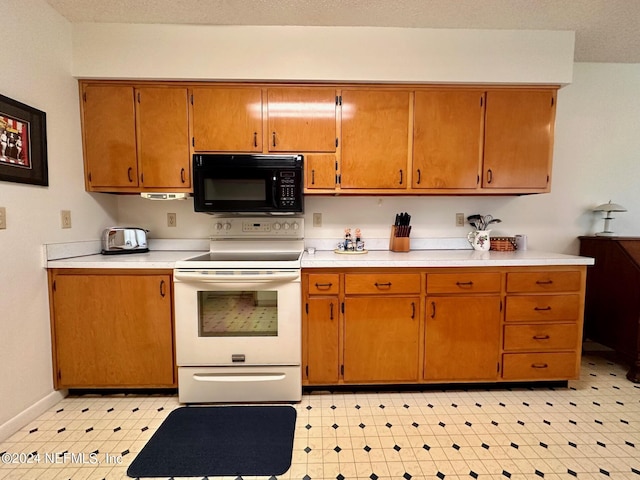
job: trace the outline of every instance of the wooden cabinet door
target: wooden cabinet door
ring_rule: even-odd
[[[342,112],[341,189],[406,189],[408,183],[407,170],[409,150],[409,111],[410,91],[359,90],[342,90]]]
[[[498,363],[500,343],[500,298],[496,296],[452,296],[450,297],[427,297],[426,312],[425,347],[425,372],[423,377],[427,380],[459,381],[468,380],[495,380],[498,376]]]
[[[74,387],[154,387],[175,385],[173,360],[171,275],[110,275],[55,275],[53,292],[54,340],[57,371],[57,388]]]
[[[194,151],[262,152],[262,89],[254,87],[241,88],[213,87],[200,87],[192,89],[193,141]]]
[[[482,155],[484,111],[484,91],[434,90],[432,91],[415,91],[413,163],[412,187],[419,189],[474,189],[478,186]]]
[[[345,298],[344,361],[344,381],[353,383],[418,381],[419,372],[419,333],[420,315],[419,308],[420,302],[419,297],[399,297],[370,296],[366,297],[349,297]]]
[[[136,90],[137,112],[138,150],[138,158],[141,169],[141,185],[146,189],[166,188],[177,189],[190,188],[190,159],[188,121],[188,100],[186,88],[146,87]]]
[[[131,86],[88,85],[84,87],[82,103],[85,162],[88,191],[103,187],[138,187],[138,177],[136,144],[134,90]]]
[[[307,337],[306,341],[307,355],[307,368],[305,373],[310,384],[321,384],[330,383],[334,384],[338,383],[339,369],[339,306],[338,297],[317,297],[308,300],[307,321]]]
[[[516,188],[547,189],[549,185],[553,143],[556,92],[549,90],[493,90],[487,92],[484,154],[482,188]]]
[[[273,152],[336,152],[336,89],[314,88],[270,88],[267,92],[268,140],[268,151]]]
[[[334,154],[311,154],[309,155],[304,155],[305,177],[305,189],[334,189],[336,185],[336,159]]]

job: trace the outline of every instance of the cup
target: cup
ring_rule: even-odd
[[[527,250],[527,235],[526,235],[518,234],[520,235],[515,235],[515,239],[516,249],[519,250]]]

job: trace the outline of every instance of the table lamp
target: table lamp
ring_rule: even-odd
[[[622,206],[618,204],[614,204],[609,201],[608,203],[602,204],[598,206],[593,209],[594,212],[605,212],[604,223],[604,231],[597,233],[596,232],[596,236],[612,236],[615,234],[610,229],[610,222],[614,217],[611,216],[611,212],[626,212],[627,210]]]

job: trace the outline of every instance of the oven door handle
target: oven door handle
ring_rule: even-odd
[[[196,272],[174,271],[174,279],[181,281],[196,283],[220,283],[224,282],[229,283],[264,282],[280,282],[290,280],[298,280],[300,276],[300,271],[290,271],[276,272],[268,274],[220,274],[216,272],[200,271]]]

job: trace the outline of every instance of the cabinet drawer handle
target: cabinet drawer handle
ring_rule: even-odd
[[[548,364],[544,363],[540,363],[540,364],[533,363],[532,365],[531,363],[531,368],[535,368],[539,369],[548,368]]]
[[[184,184],[186,180],[185,175],[185,169],[183,168],[181,168],[180,176],[182,184],[183,182]]]
[[[552,309],[551,306],[546,306],[548,307],[535,307],[534,310],[537,311],[550,311]]]
[[[332,301],[330,304],[330,320],[333,320],[334,318],[334,305]]]
[[[332,284],[333,283],[315,283],[315,287],[319,289],[327,289],[331,288]]]
[[[166,294],[166,285],[164,280],[161,280],[160,285],[160,296],[164,298]]]
[[[392,282],[382,283],[377,283],[377,282],[373,284],[378,288],[384,287],[386,288],[390,288],[392,284],[390,283]]]
[[[472,281],[469,281],[465,282],[456,282],[456,285],[459,287],[469,287],[473,286],[473,282]]]
[[[273,145],[271,146],[276,147],[276,134],[275,130],[272,134],[272,141]]]
[[[312,175],[311,184],[314,185],[315,183],[315,171],[316,170],[312,169]]]
[[[417,169],[417,184],[419,185],[421,182],[421,170],[419,169]]]
[[[253,146],[256,147],[258,146],[257,141],[257,132],[254,132],[253,137]]]
[[[489,169],[487,171],[487,182],[488,184],[492,183],[493,178],[492,171],[493,170]]]
[[[127,173],[128,178],[129,182],[133,182],[132,175],[131,177],[132,171],[132,167],[129,167]]]
[[[550,338],[550,336],[548,335],[534,335],[532,338],[535,340],[546,340]]]
[[[431,304],[432,310],[431,317],[432,319],[435,318],[436,314],[436,306],[435,302],[432,301]]]
[[[403,183],[403,170],[399,170],[400,179],[399,184],[402,185]]]
[[[551,280],[541,281],[543,280],[539,280],[535,282],[537,283],[535,284],[540,285],[549,285],[553,284],[553,281]]]
[[[411,303],[412,310],[411,319],[415,319],[416,309],[416,307],[415,302],[411,302]]]

